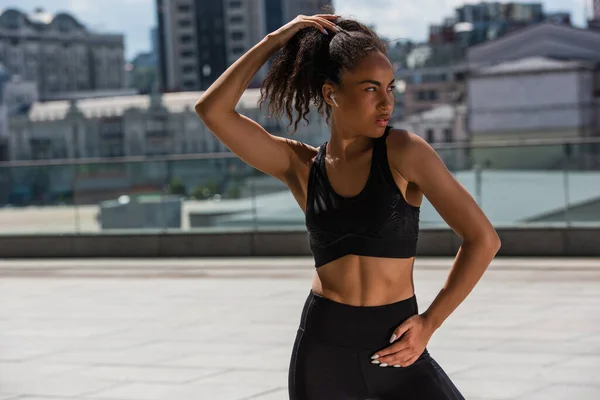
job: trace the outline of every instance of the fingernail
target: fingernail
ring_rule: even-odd
[[[396,335],[394,334],[393,334],[390,339],[390,343],[391,343],[396,339]]]
[[[382,367],[386,367],[389,365],[387,363],[383,363],[378,366]]]
[[[338,26],[334,26],[334,29],[339,32],[341,31],[341,28]]]
[[[379,357],[380,356],[376,354],[372,356],[371,359],[378,359]]]
[[[401,367],[401,365],[394,365],[393,367],[397,368]]]
[[[325,30],[323,30],[323,32],[325,35],[329,35],[327,31]]]
[[[373,364],[379,364],[380,362],[376,360],[372,361]]]

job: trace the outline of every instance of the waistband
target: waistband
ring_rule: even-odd
[[[355,306],[337,302],[315,293],[311,289],[306,300],[302,314],[300,325],[307,336],[329,345],[359,349],[371,349],[389,346],[389,339],[396,327],[408,318],[418,313],[418,308],[416,296],[393,303],[376,306]]]

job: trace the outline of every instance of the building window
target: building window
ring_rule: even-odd
[[[434,131],[433,129],[427,129],[425,133],[426,133],[426,141],[431,144],[435,142]]]
[[[235,57],[239,57],[243,55],[245,53],[246,49],[243,47],[238,46],[232,48],[232,55]]]
[[[155,116],[147,121],[147,125],[146,136],[149,137],[159,138],[168,136],[167,121],[166,117]]]
[[[184,74],[193,73],[195,72],[195,67],[193,66],[184,66],[182,69],[182,71]]]
[[[231,16],[230,21],[231,24],[237,24],[245,22],[243,16],[239,15],[235,15],[237,16]]]
[[[434,101],[438,100],[439,96],[438,91],[434,90],[426,90],[422,91],[419,91],[415,92],[415,99],[418,101]]]
[[[191,80],[187,80],[183,82],[184,89],[188,90],[197,88],[196,87],[196,82]]]
[[[181,57],[184,58],[190,58],[192,57],[194,53],[191,51],[185,51],[181,52]]]
[[[236,31],[232,32],[231,33],[231,39],[235,41],[243,40],[244,38],[244,32]]]
[[[444,139],[446,143],[452,143],[453,141],[453,136],[452,134],[453,132],[451,128],[445,128],[444,131]]]
[[[191,25],[191,21],[189,20],[180,20],[179,23],[179,27],[190,27]]]
[[[192,36],[190,35],[182,35],[180,38],[180,43],[183,44],[188,44],[192,42]]]
[[[178,8],[179,12],[183,13],[187,13],[190,12],[191,8],[190,5],[186,4],[180,4]]]
[[[427,74],[422,76],[422,81],[424,83],[444,82],[447,81],[447,75],[445,74]]]
[[[230,8],[234,9],[238,9],[242,7],[242,2],[239,0],[233,0],[229,2],[229,4]]]

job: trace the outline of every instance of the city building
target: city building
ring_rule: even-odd
[[[430,67],[425,67],[414,69],[404,69],[397,72],[398,79],[403,81],[406,85],[404,96],[403,113],[402,118],[429,110],[443,104],[453,104],[463,96],[466,72],[466,66],[463,64],[455,64],[450,66]]]
[[[332,4],[329,0],[156,0],[158,16],[158,38],[160,87],[163,92],[205,90],[225,71],[225,69],[258,42],[268,33],[273,31],[299,14],[316,14],[327,4]],[[260,69],[249,86],[258,87],[266,75],[267,66]]]
[[[455,9],[455,15],[446,19],[440,24],[430,26],[429,42],[415,46],[406,57],[406,69],[400,69],[399,74],[407,85],[403,117],[422,112],[447,103],[452,103],[456,97],[465,97],[464,83],[467,70],[467,53],[471,47],[494,41],[509,34],[542,22],[570,26],[570,14],[566,12],[545,13],[541,3],[516,3],[482,2],[477,4],[466,4]]]
[[[592,12],[590,20],[588,22],[588,28],[596,30],[600,30],[600,0],[592,0]]]
[[[128,74],[128,87],[134,89],[141,94],[149,94],[158,84],[158,76],[157,59],[153,53],[140,53],[125,67]]]
[[[185,92],[161,94],[156,92],[149,95],[136,95],[38,103],[34,103],[28,113],[19,114],[9,118],[10,159],[17,160],[141,156],[216,152],[229,151],[208,130],[197,116],[193,106],[203,92]],[[238,106],[239,112],[256,120],[270,132],[277,135],[287,135],[284,123],[266,116],[266,103],[260,111],[256,105],[260,95],[259,89],[247,89]],[[326,124],[319,118],[312,116],[310,127],[299,126],[298,136],[309,143],[316,144],[324,141],[328,132]]]
[[[468,128],[470,138],[473,143],[501,140],[511,140],[600,137],[600,32],[553,24],[548,22],[532,26],[505,36],[495,41],[473,47],[468,51],[469,75],[467,88]],[[507,160],[493,159],[492,163],[496,166],[514,164],[514,159],[520,160],[520,166],[525,167],[529,164],[540,165],[539,157],[548,160],[547,166],[559,166],[563,156],[563,148],[548,146],[544,152],[539,151],[537,155],[527,153],[517,154],[516,148]],[[600,160],[600,154],[582,154],[577,159],[589,167],[592,159]],[[594,150],[595,146],[577,146],[579,151]],[[485,159],[491,159],[486,155],[481,155]]]
[[[73,16],[67,13],[49,14],[38,8],[30,15],[16,9],[5,9],[0,16],[0,60],[12,74],[21,76],[24,81],[36,82],[40,100],[56,98],[57,95],[83,91],[118,89],[124,87],[124,37],[119,34],[99,34],[91,32]]]
[[[131,156],[146,157],[179,154],[224,152],[229,151],[206,127],[198,117],[193,107],[202,92],[156,93],[149,95],[139,95],[34,103],[29,112],[9,117],[8,153],[11,161],[50,159],[114,158]],[[168,181],[164,174],[174,174],[182,179],[186,186],[192,188],[208,180],[222,177],[230,172],[230,168],[242,165],[235,159],[199,159],[169,164],[148,162],[135,164],[115,161],[94,167],[91,171],[83,167],[64,166],[40,171],[33,168],[17,168],[11,171],[12,191],[16,202],[26,202],[36,197],[34,188],[47,196],[77,196],[79,202],[92,202],[110,199],[126,190],[145,190],[160,191]],[[272,134],[291,138],[285,122],[267,116],[268,103],[261,110],[256,106],[261,92],[257,89],[247,89],[238,104],[238,112],[257,121]],[[310,125],[300,124],[294,137],[316,147],[329,138],[329,129],[324,119],[312,112],[308,117]],[[139,189],[140,182],[144,182],[144,187]],[[74,187],[77,193],[71,193]]]
[[[399,125],[403,128],[423,138],[429,143],[433,145],[444,144],[467,144],[469,140],[468,134],[466,128],[466,106],[463,102],[453,104],[444,104],[423,112],[411,115],[404,119]],[[443,149],[438,149],[439,155],[447,167],[451,170],[469,169],[468,149],[464,148],[453,148]]]
[[[21,77],[17,75],[13,75],[0,63],[0,161],[8,161],[8,145],[9,127],[8,122],[10,117],[22,113],[27,112],[32,104],[37,101],[39,97],[36,82],[23,81]]]
[[[36,83],[29,81],[23,81],[21,77],[17,75],[12,75],[11,78],[0,85],[0,102],[4,107],[7,115],[10,116],[26,112],[28,111],[32,104],[38,101],[39,96]]]

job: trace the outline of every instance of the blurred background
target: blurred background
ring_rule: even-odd
[[[228,66],[267,34],[300,14],[313,15],[332,2],[336,12],[368,24],[385,39],[398,80],[392,126],[408,129],[427,140],[492,221],[502,239],[502,248],[479,284],[427,345],[468,400],[600,400],[600,0],[548,0],[532,3],[441,0],[0,0],[0,400],[188,400],[287,400],[288,366],[300,315],[314,272],[302,212],[284,184],[242,163],[210,133],[194,112],[194,103]],[[441,289],[461,241],[425,199],[423,207],[414,282],[422,311]],[[258,121],[272,134],[289,137],[288,121],[271,118],[256,106],[267,65],[259,71],[237,105],[238,111]],[[313,111],[308,127],[301,124],[294,138],[316,146],[328,140],[328,125]]]
[[[110,255],[116,250],[96,244],[117,234],[121,240],[186,235],[189,245],[165,251],[131,242],[119,248],[119,255],[168,254],[196,255],[307,254],[303,214],[284,185],[239,161],[209,132],[194,112],[194,103],[227,67],[268,33],[300,14],[315,15],[326,5],[333,5],[339,14],[357,18],[374,28],[388,43],[389,56],[398,76],[395,113],[391,125],[413,131],[433,145],[454,175],[468,189],[498,229],[529,236],[540,248],[515,247],[505,240],[502,254],[598,255],[600,244],[589,239],[600,225],[600,1],[491,2],[471,3],[427,0],[416,3],[309,0],[202,0],[52,1],[22,0],[14,4],[1,0],[0,19],[0,247],[9,256],[35,255],[41,256]],[[451,254],[457,243],[436,211],[425,201],[420,216],[425,233],[420,254]],[[275,119],[258,109],[259,88],[269,65],[259,71],[238,104],[238,111],[256,120],[274,135],[289,136],[288,121]],[[328,139],[328,125],[315,113],[310,114],[310,125],[301,127],[295,138],[316,146]],[[276,245],[259,232],[289,239]],[[237,234],[241,241],[234,246],[223,234]],[[211,238],[211,246],[197,246]]]

